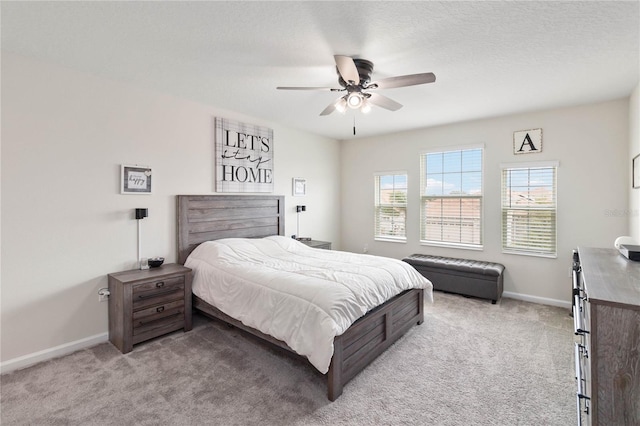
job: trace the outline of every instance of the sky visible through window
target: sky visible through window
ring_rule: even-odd
[[[524,168],[522,169],[510,169],[506,171],[506,177],[505,186],[508,192],[508,196],[504,198],[505,207],[524,206],[537,206],[552,205],[555,200],[553,199],[554,189],[554,175],[551,168]]]
[[[482,149],[474,149],[472,150],[455,151],[432,153],[426,154],[425,158],[427,175],[426,176],[425,195],[430,196],[441,196],[478,195],[482,193]]]
[[[380,175],[380,190],[399,189],[407,189],[407,175]]]

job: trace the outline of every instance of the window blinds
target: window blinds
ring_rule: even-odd
[[[428,243],[459,244],[478,247],[482,245],[482,227],[483,193],[482,188],[483,170],[483,148],[478,148],[440,152],[429,152],[421,155],[421,241]]]
[[[406,240],[406,219],[407,197],[407,174],[381,174],[375,176],[375,238]]]
[[[520,166],[502,167],[502,244],[504,252],[548,256],[556,256],[557,169],[557,165],[525,167]]]

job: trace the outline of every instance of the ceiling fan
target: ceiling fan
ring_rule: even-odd
[[[340,55],[334,55],[338,77],[338,82],[341,88],[308,87],[276,87],[281,90],[310,90],[347,92],[325,108],[319,115],[323,116],[328,115],[335,111],[344,112],[348,106],[353,109],[359,109],[363,112],[368,112],[373,104],[391,111],[395,111],[401,108],[401,104],[387,97],[371,91],[377,89],[385,89],[432,83],[437,79],[433,73],[425,73],[406,75],[387,78],[372,82],[371,77],[373,69],[373,63],[367,60]]]

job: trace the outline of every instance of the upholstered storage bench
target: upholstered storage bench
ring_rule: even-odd
[[[489,299],[495,304],[501,297],[503,290],[503,273],[505,268],[502,264],[482,261],[452,258],[420,254],[412,254],[402,260],[411,265],[420,273],[432,282],[434,289],[470,296]]]

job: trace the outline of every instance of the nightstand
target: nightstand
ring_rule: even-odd
[[[168,264],[146,270],[133,270],[114,273],[108,275],[109,299],[109,341],[123,353],[129,353],[132,349],[133,345],[170,332],[181,329],[188,331],[192,329],[191,277],[191,269],[177,264]]]
[[[301,242],[309,246],[309,247],[323,249],[331,250],[331,242],[322,241],[314,240],[303,240],[299,242]]]

